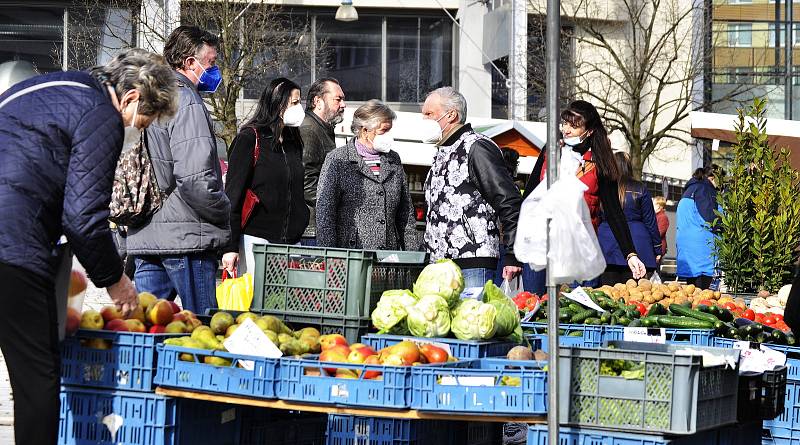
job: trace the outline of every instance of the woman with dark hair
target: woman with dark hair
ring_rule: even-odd
[[[676,211],[676,221],[677,275],[689,284],[693,284],[702,289],[706,289],[710,286],[714,273],[716,260],[713,250],[713,227],[716,216],[714,212],[717,208],[717,193],[714,170],[710,167],[697,169],[686,185],[683,194]]]
[[[601,208],[628,267],[633,277],[638,279],[645,275],[646,267],[638,257],[625,216],[620,203],[618,182],[620,178],[620,173],[611,148],[607,132],[595,107],[587,101],[579,100],[573,102],[561,114],[561,130],[563,137],[559,144],[571,147],[572,154],[581,161],[575,175],[589,188],[583,193],[590,212],[593,227],[597,230],[601,221]],[[538,159],[525,188],[525,198],[545,179],[546,161],[544,152]],[[544,276],[542,271],[524,284],[527,290],[540,294],[544,292]]]
[[[309,210],[304,200],[304,169],[302,159],[303,147],[298,128],[306,115],[300,102],[300,87],[286,78],[276,78],[262,92],[254,117],[242,128],[232,143],[225,191],[231,203],[231,240],[225,251],[222,262],[225,269],[232,273],[237,264],[240,275],[253,268],[252,245],[270,243],[293,244],[298,243],[309,221]]]
[[[614,154],[620,174],[620,178],[618,182],[618,196],[637,252],[649,275],[657,268],[657,259],[661,253],[661,237],[659,232],[652,200],[647,189],[643,183],[634,179],[631,161],[627,153],[619,152]],[[607,267],[601,278],[603,285],[612,285],[625,282],[633,277],[632,273],[603,212],[601,215],[602,221],[598,229],[598,239],[606,261]]]

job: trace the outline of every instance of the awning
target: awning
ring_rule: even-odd
[[[735,126],[738,120],[738,115],[702,112],[690,112],[691,137],[702,139],[718,140],[736,144]],[[793,165],[800,166],[800,121],[768,118],[766,126],[769,144],[777,148],[784,147],[792,150]],[[747,118],[748,124],[755,121],[751,118]]]

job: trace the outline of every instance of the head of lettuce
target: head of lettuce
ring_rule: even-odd
[[[379,334],[406,334],[407,330],[405,321],[407,316],[407,308],[413,305],[417,302],[417,297],[408,290],[388,290],[383,293],[380,300],[378,301],[376,309],[372,312],[372,321],[374,326],[379,330]]]
[[[414,294],[418,296],[437,295],[443,298],[447,303],[450,308],[454,308],[459,301],[461,293],[464,289],[464,279],[461,270],[456,263],[449,259],[445,259],[429,265],[424,268],[417,279],[413,287]]]

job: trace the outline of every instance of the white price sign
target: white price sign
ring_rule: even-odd
[[[625,327],[623,333],[623,341],[657,344],[665,344],[666,342],[665,328],[633,327]]]
[[[599,312],[606,312],[604,309],[597,305],[583,289],[582,287],[578,286],[572,292],[568,293],[561,293],[566,297],[581,304],[589,308],[597,310]]]
[[[278,358],[283,355],[280,350],[249,317],[235,331],[230,337],[225,340],[223,344],[228,351],[234,354],[246,355],[271,358]],[[245,369],[252,370],[254,366],[253,361],[243,361],[241,364]]]

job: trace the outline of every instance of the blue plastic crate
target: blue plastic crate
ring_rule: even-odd
[[[330,405],[344,405],[391,408],[406,408],[410,407],[411,389],[411,367],[356,364],[328,362],[320,362],[317,356],[310,355],[304,358],[289,358],[285,357],[280,360],[279,373],[276,392],[280,399],[291,400]],[[358,372],[359,378],[337,378],[325,370],[345,369]],[[378,379],[363,379],[364,371],[375,371],[383,373]]]
[[[770,428],[774,427],[791,429],[792,428],[800,429],[800,381],[795,380],[786,382],[786,395],[783,413],[774,419],[764,421],[765,428]]]
[[[666,342],[670,344],[688,344],[704,346],[713,346],[714,333],[714,329],[689,329],[665,328]],[[603,342],[608,341],[619,341],[623,340],[624,334],[624,326],[603,326]]]
[[[124,390],[150,391],[154,389],[153,380],[156,369],[156,345],[168,338],[185,335],[183,334],[157,334],[105,331],[80,330],[73,336],[67,337],[63,343],[61,357],[61,384]],[[88,342],[92,339],[100,339],[109,349],[100,349],[89,347]]]
[[[332,414],[328,416],[326,445],[442,445],[450,442],[450,431],[452,422],[437,420],[418,420],[352,416]]]
[[[144,392],[99,390],[75,387],[62,387],[58,445],[110,445],[123,444],[156,445],[207,444],[233,445],[239,442],[239,424],[241,408],[223,404],[185,399],[177,399]],[[103,419],[111,420],[115,414],[121,418],[121,426],[113,438]]]
[[[450,338],[423,338],[394,335],[390,335],[368,334],[361,337],[361,342],[370,346],[377,351],[405,340],[425,342],[433,342],[445,344],[450,347],[451,355],[460,359],[470,359],[488,357],[499,357],[504,356],[517,344],[509,341],[475,341],[461,340]]]
[[[716,431],[710,431],[684,436],[670,436],[628,433],[581,428],[561,427],[559,431],[559,445],[717,445],[718,435]],[[548,431],[546,425],[531,425],[528,430],[527,445],[548,445]]]
[[[327,414],[295,412],[262,408],[254,408],[246,411],[242,419],[241,433],[239,445],[324,445],[328,418]]]
[[[765,422],[765,426],[762,432],[762,445],[800,445],[800,429],[796,428],[790,428],[768,427]]]
[[[560,324],[559,329],[565,333],[559,336],[559,346],[596,347],[602,346],[603,341],[603,326],[597,325],[569,324]],[[546,352],[548,351],[547,336],[547,327],[546,323],[533,322],[535,323],[522,323],[523,329],[530,333],[525,337],[531,340],[538,339],[541,343],[541,349]]]
[[[279,360],[261,357],[241,356],[222,351],[213,351],[193,349],[163,344],[158,346],[158,370],[155,381],[160,386],[180,388],[212,393],[233,394],[259,398],[276,398],[275,386],[278,375],[278,366]],[[231,360],[231,366],[215,366],[201,362],[203,356],[214,356]],[[249,370],[239,366],[242,361],[249,361],[253,363],[253,369]],[[179,359],[181,354],[190,354],[195,361],[184,361]]]
[[[411,408],[428,411],[495,414],[522,414],[535,415],[547,413],[547,372],[542,369],[543,363],[532,361],[515,361],[503,359],[485,358],[436,365],[412,367],[412,389]],[[519,379],[519,384],[515,386],[502,383],[504,378]]]

